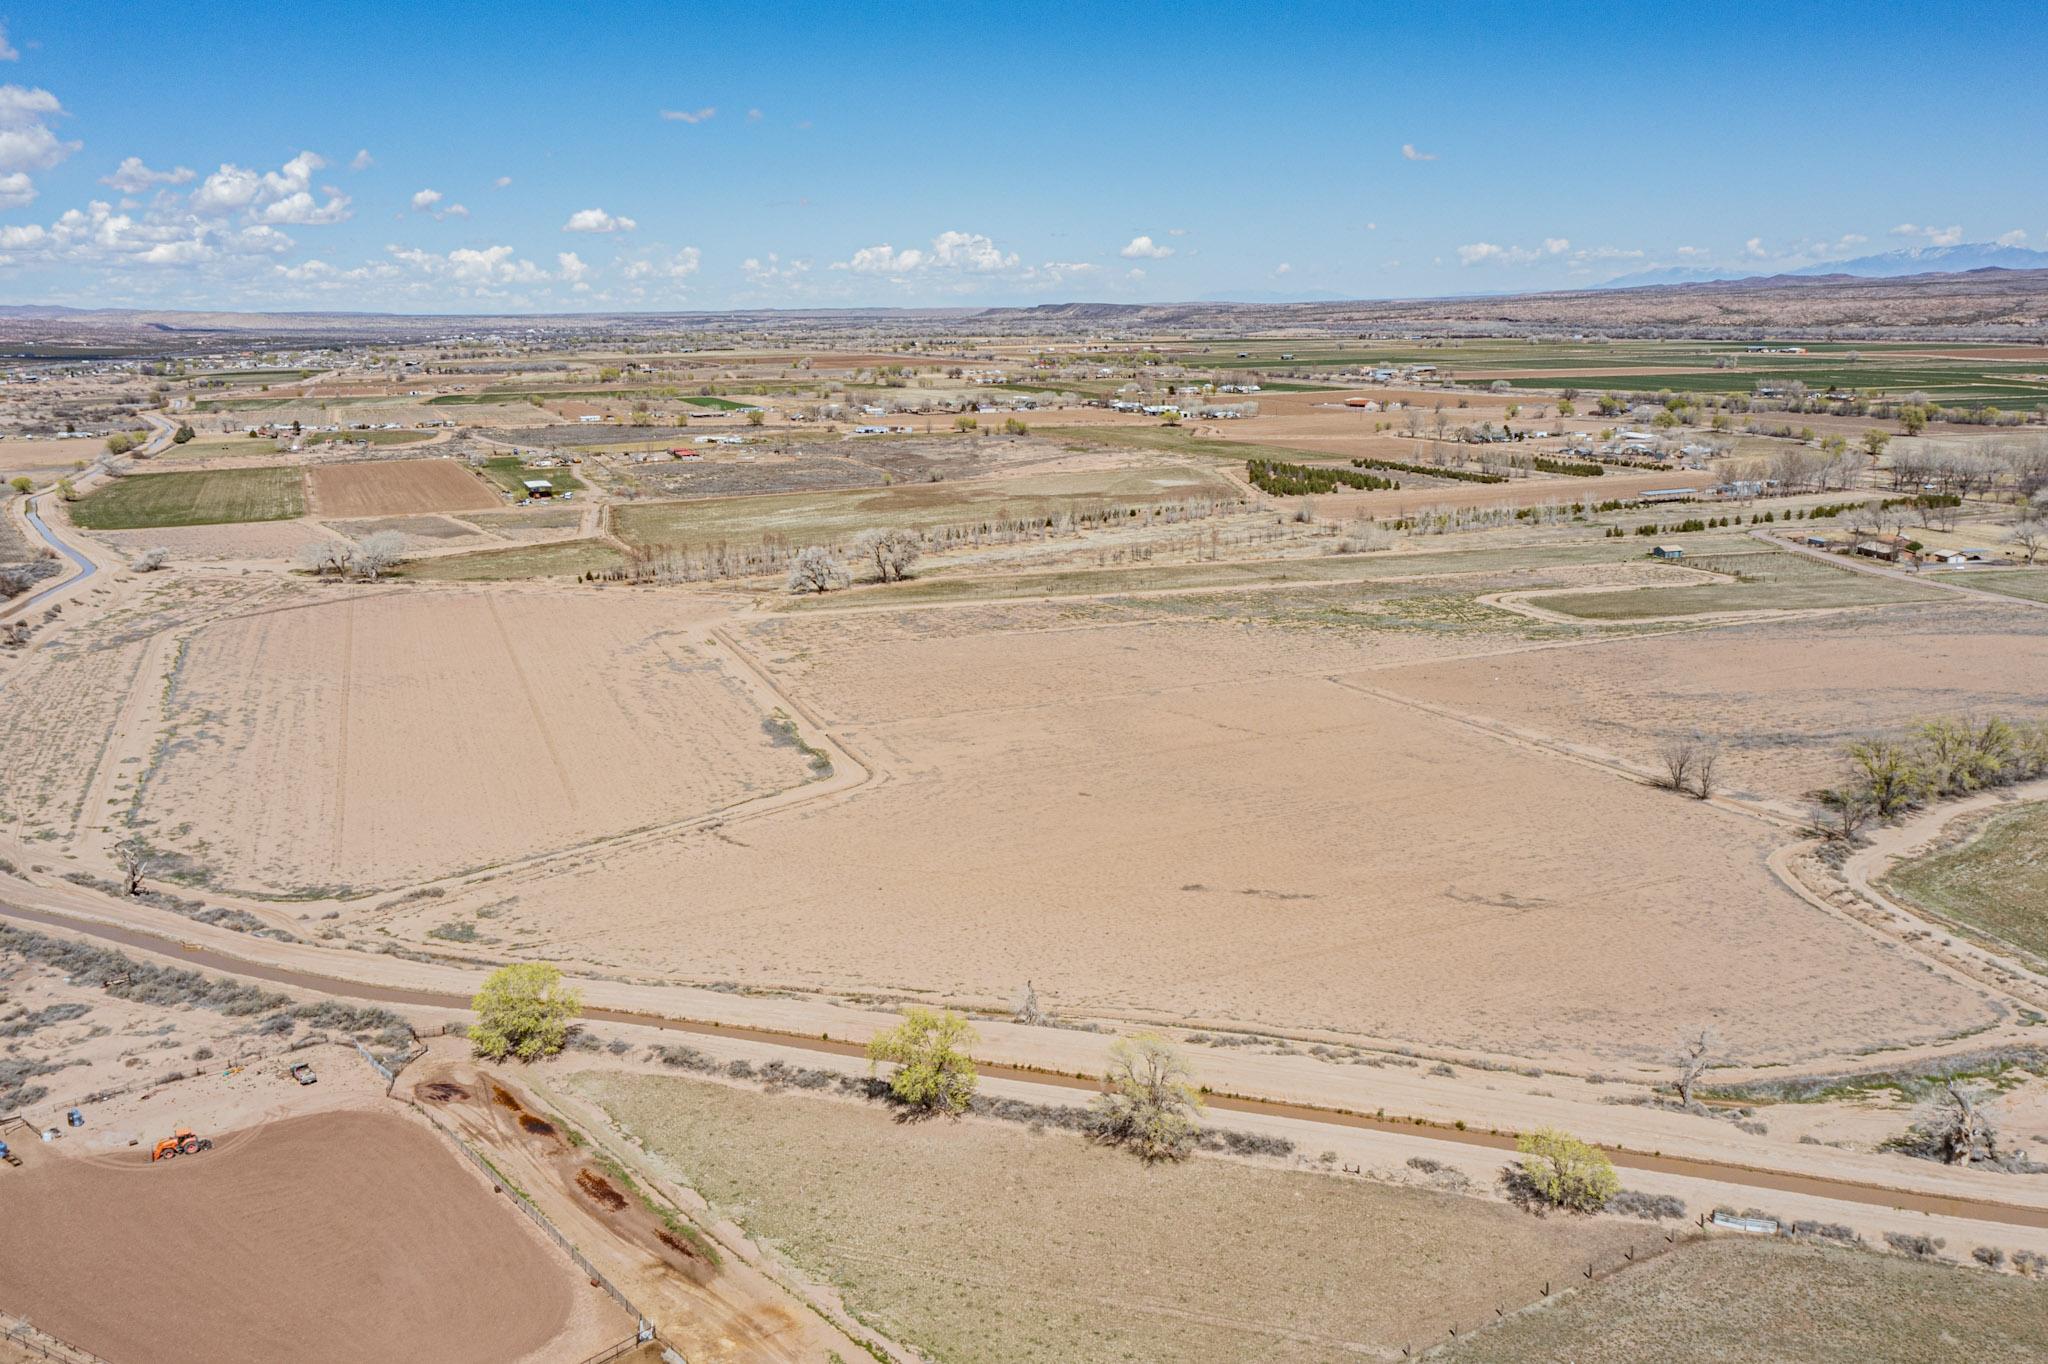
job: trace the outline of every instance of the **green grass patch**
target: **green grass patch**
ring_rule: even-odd
[[[481,468],[485,476],[509,493],[524,496],[527,491],[524,485],[526,480],[547,481],[558,494],[581,490],[586,485],[567,467],[549,467],[537,468],[524,464],[516,455],[488,459]]]
[[[1881,881],[1884,889],[1911,904],[2016,948],[2039,960],[2048,961],[2048,802],[2034,802],[1999,811],[1982,820],[1959,842],[1899,864]]]
[[[1799,555],[1769,551],[1742,554],[1700,555],[1689,551],[1686,566],[1730,573],[1739,578],[1736,582],[1626,588],[1596,593],[1568,593],[1527,598],[1528,604],[1586,620],[1617,621],[1751,610],[1794,610],[1940,600],[1945,596],[1938,589],[1890,580],[1823,563]]]
[[[2048,603],[2048,567],[2002,570],[1973,570],[1945,575],[1942,580],[2025,600]]]
[[[530,546],[519,546],[418,560],[402,566],[390,576],[426,581],[497,581],[552,577],[579,577],[586,572],[614,569],[624,563],[624,556],[607,542],[585,539]]]
[[[71,506],[72,520],[81,527],[95,531],[286,520],[303,516],[305,509],[302,471],[295,467],[263,467],[131,475],[110,484]]]

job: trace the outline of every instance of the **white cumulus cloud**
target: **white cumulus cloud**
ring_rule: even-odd
[[[360,172],[369,168],[375,164],[373,156],[367,149],[363,148],[358,150],[350,160],[349,167],[352,171]]]
[[[1906,239],[1919,239],[1932,246],[1942,247],[1959,244],[1963,239],[1963,229],[1959,224],[1946,227],[1922,226],[1908,222],[1900,224],[1892,229],[1890,235]]]
[[[102,178],[101,182],[127,194],[140,194],[154,187],[187,183],[196,178],[196,172],[189,168],[180,166],[161,171],[150,169],[140,157],[130,156],[122,160],[114,172]]]
[[[574,212],[560,230],[567,232],[600,234],[633,231],[637,226],[636,220],[629,217],[612,215],[601,208],[590,208]]]
[[[715,106],[707,106],[694,110],[680,110],[664,109],[660,111],[660,116],[664,121],[680,122],[693,125],[701,123],[714,117],[717,111]]]
[[[19,52],[8,39],[4,24],[0,24],[0,61],[19,61]]]
[[[1402,157],[1406,160],[1413,162],[1426,162],[1438,160],[1438,155],[1434,153],[1421,151],[1414,145],[1410,143],[1403,143],[1400,150]]]
[[[55,96],[45,89],[6,84],[0,86],[0,172],[43,170],[53,167],[82,146],[81,142],[61,140],[49,125],[49,121],[64,116],[64,110]]]
[[[324,158],[304,150],[276,171],[262,172],[224,162],[190,197],[192,211],[206,216],[225,216],[241,210],[249,221],[303,225],[332,224],[350,217],[350,200],[331,187],[323,187],[324,204],[310,192],[312,174],[326,165]]]
[[[1125,259],[1164,259],[1174,254],[1173,248],[1160,244],[1156,244],[1150,235],[1137,235],[1118,252]]]

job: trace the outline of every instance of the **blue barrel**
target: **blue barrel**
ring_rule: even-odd
[[[8,1146],[4,1141],[0,1141],[0,1159],[5,1159],[9,1157],[10,1153]]]

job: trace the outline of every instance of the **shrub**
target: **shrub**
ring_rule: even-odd
[[[1605,1205],[1605,1211],[1650,1220],[1684,1218],[1687,1211],[1686,1204],[1674,1195],[1656,1195],[1630,1190],[1621,1190],[1610,1196]]]
[[[566,1043],[569,1024],[581,1013],[581,1000],[576,991],[563,985],[561,971],[550,963],[510,964],[491,973],[471,1004],[480,1018],[469,1034],[478,1055],[496,1060],[513,1054],[526,1061],[557,1054]]]
[[[1933,1258],[1946,1243],[1943,1239],[1920,1235],[1896,1232],[1885,1232],[1885,1242],[1894,1249],[1916,1258]]]
[[[1542,1129],[1519,1136],[1516,1149],[1522,1157],[1519,1183],[1530,1196],[1551,1206],[1574,1211],[1595,1211],[1604,1207],[1619,1191],[1619,1182],[1609,1158],[1595,1147],[1555,1129]]]
[[[900,1101],[917,1108],[956,1115],[967,1107],[976,1083],[976,1072],[964,1048],[972,1044],[976,1035],[964,1017],[950,1011],[937,1012],[913,1006],[902,1024],[870,1040],[867,1051],[872,1066],[887,1062],[896,1067],[889,1079],[890,1090]]]

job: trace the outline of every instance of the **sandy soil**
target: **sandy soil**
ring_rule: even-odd
[[[447,459],[385,460],[313,466],[308,470],[309,508],[316,515],[328,518],[369,517],[428,512],[492,509],[503,505],[503,499],[461,463]]]
[[[171,550],[173,567],[181,561],[289,561],[307,543],[329,538],[316,523],[301,520],[241,524],[151,528],[142,530],[97,532],[97,537],[121,555],[132,555],[152,547],[163,547]]]
[[[305,609],[268,612],[203,627],[192,636],[163,706],[172,733],[141,796],[156,841],[216,870],[221,883],[283,889],[310,884],[370,887],[413,881],[698,813],[806,781],[803,756],[763,732],[766,710],[710,643],[686,629],[687,616],[653,596],[410,590],[373,596],[343,588],[307,594]]]
[[[368,1358],[500,1361],[526,1357],[575,1358],[631,1333],[631,1325],[519,1216],[493,1199],[488,1185],[422,1124],[393,1114],[341,1111],[292,1118],[217,1136],[215,1150],[153,1166],[141,1150],[69,1158],[32,1150],[33,1164],[0,1173],[7,1192],[7,1234],[0,1237],[0,1281],[7,1283],[8,1306],[60,1337],[114,1359],[207,1364],[226,1358],[351,1362]]]
[[[766,984],[928,991],[1000,1004],[1031,977],[1081,1009],[1292,1026],[1541,1057],[1657,1056],[1693,1018],[1716,1023],[1745,1057],[1789,1059],[1818,1049],[1935,1037],[1992,1020],[1990,1006],[1789,894],[1763,864],[1785,835],[1773,826],[1663,795],[1612,773],[1377,698],[1330,675],[1373,662],[1380,642],[1231,624],[1077,624],[1074,629],[987,630],[987,617],[934,611],[898,619],[778,624],[753,640],[794,696],[889,775],[855,796],[694,838],[620,851],[596,865],[514,878],[516,924],[594,961]],[[681,901],[659,888],[693,886]]]
[[[1903,727],[1920,718],[1975,712],[2048,719],[2048,700],[2035,680],[2048,674],[2048,618],[2036,610],[1960,603],[1734,626],[1709,632],[1610,642],[1596,647],[1463,663],[1388,669],[1375,677],[1377,687],[1594,745],[1645,766],[1655,765],[1657,746],[1672,734],[1703,733],[1723,742],[1729,786],[1793,804],[1837,775],[1839,745],[1862,734]]]

